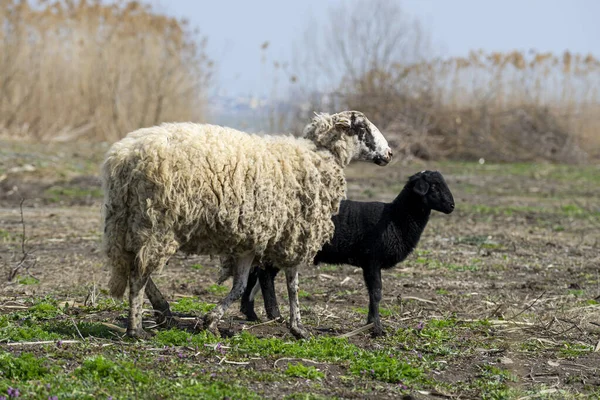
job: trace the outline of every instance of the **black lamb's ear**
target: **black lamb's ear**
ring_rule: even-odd
[[[429,183],[422,179],[420,179],[415,182],[413,189],[416,194],[423,196],[428,192],[430,186]]]

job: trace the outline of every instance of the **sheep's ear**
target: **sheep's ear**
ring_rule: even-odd
[[[415,182],[415,184],[413,188],[414,192],[422,196],[424,196],[428,191],[430,186],[429,183],[422,179],[420,179]]]
[[[355,134],[357,126],[356,125],[356,115],[353,111],[351,114],[350,123],[350,132]]]

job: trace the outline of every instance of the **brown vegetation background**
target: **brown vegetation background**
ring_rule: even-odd
[[[547,161],[576,163],[600,161],[600,62],[593,55],[540,53],[536,51],[501,53],[472,52],[465,58],[435,58],[426,30],[403,12],[397,2],[390,0],[360,0],[341,3],[330,11],[330,19],[320,27],[311,21],[303,37],[292,46],[295,59],[288,62],[270,60],[274,73],[268,73],[273,97],[287,96],[287,107],[269,106],[264,116],[264,131],[299,131],[314,111],[333,111],[349,108],[363,111],[381,128],[403,157],[506,161]],[[166,121],[206,121],[213,65],[205,51],[206,41],[185,22],[157,14],[148,6],[135,1],[38,1],[0,0],[0,135],[39,140],[68,141],[73,140],[114,141],[133,129]],[[269,42],[256,52],[266,61]]]
[[[293,81],[320,89],[304,94],[310,106],[298,107],[297,113],[301,122],[314,109],[352,108],[365,112],[405,156],[502,161],[548,161],[578,163],[600,159],[600,61],[592,55],[573,54],[566,50],[563,54],[540,53],[534,50],[525,52],[491,53],[475,50],[466,57],[436,58],[427,33],[418,22],[405,14],[397,2],[389,0],[359,0],[353,3],[342,3],[331,11],[328,22],[320,27],[311,26],[306,33],[295,65],[298,76],[294,74],[290,77]],[[331,78],[341,73],[342,79]]]
[[[211,74],[211,64],[204,52],[204,42],[182,21],[155,14],[149,7],[134,1],[119,1],[108,4],[98,1],[40,1],[0,0],[0,133],[11,136],[64,141],[83,138],[101,141],[113,141],[135,128],[173,120],[201,120],[205,114],[206,86]]]

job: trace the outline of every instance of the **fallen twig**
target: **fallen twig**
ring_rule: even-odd
[[[531,308],[543,297],[546,292],[547,291],[543,291],[537,298],[522,310],[518,313],[507,319],[508,320],[514,319],[515,318]]]
[[[77,332],[82,340],[86,340],[85,339],[78,328],[73,318],[71,318],[71,320]]]
[[[370,329],[374,326],[374,323],[370,323],[366,325],[347,333],[336,336],[339,338],[346,338],[351,337],[366,331]]]
[[[251,325],[247,325],[243,326],[242,330],[249,330],[253,328],[270,324],[279,320],[277,319],[273,319],[268,321],[256,324]]]
[[[399,299],[404,300],[413,300],[430,304],[437,304],[437,302],[435,301],[430,300],[412,296],[406,296]]]
[[[111,330],[121,333],[126,333],[127,330],[126,329],[113,324],[103,322],[100,323]]]
[[[16,342],[6,343],[5,346],[9,346],[30,345],[39,345],[52,344],[56,344],[60,342],[62,344],[66,344],[79,343],[82,341],[78,340],[52,340],[50,341],[43,341],[21,342]]]
[[[273,367],[276,368],[277,368],[277,364],[281,361],[299,361],[311,363],[316,364],[320,364],[322,363],[313,360],[301,358],[291,358],[283,357],[285,358],[281,358],[275,361]]]

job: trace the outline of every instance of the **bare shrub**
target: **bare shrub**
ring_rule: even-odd
[[[572,163],[585,162],[591,157],[600,159],[600,62],[591,55],[541,53],[534,51],[525,52],[489,53],[474,50],[466,57],[434,58],[428,37],[419,24],[404,14],[396,1],[378,0],[376,4],[360,0],[352,3],[345,2],[332,9],[328,23],[321,27],[311,23],[299,48],[295,52],[299,86],[310,90],[294,90],[292,98],[302,100],[294,113],[301,119],[314,110],[328,110],[332,107],[362,110],[370,115],[377,125],[383,129],[389,141],[403,157],[476,159],[483,158],[496,161],[522,161],[545,160]]]
[[[297,105],[294,110],[296,120],[304,121],[314,111],[332,111],[338,108],[348,107],[362,110],[370,115],[384,130],[398,115],[397,103],[391,102],[406,94],[402,89],[387,84],[399,60],[408,63],[416,63],[431,53],[428,37],[418,21],[405,14],[396,0],[359,0],[352,2],[343,2],[329,10],[329,17],[325,24],[319,25],[315,20],[310,22],[300,41],[294,45],[293,78],[298,84],[293,87],[291,98],[296,99]]]
[[[71,140],[77,138],[112,141],[139,127],[171,120],[198,120],[203,118],[206,90],[211,74],[211,64],[204,51],[206,41],[196,41],[195,32],[189,29],[186,22],[155,14],[150,7],[135,1],[119,1],[108,4],[99,0],[91,1],[41,1],[32,4],[24,0],[0,0],[0,133],[46,140]]]

